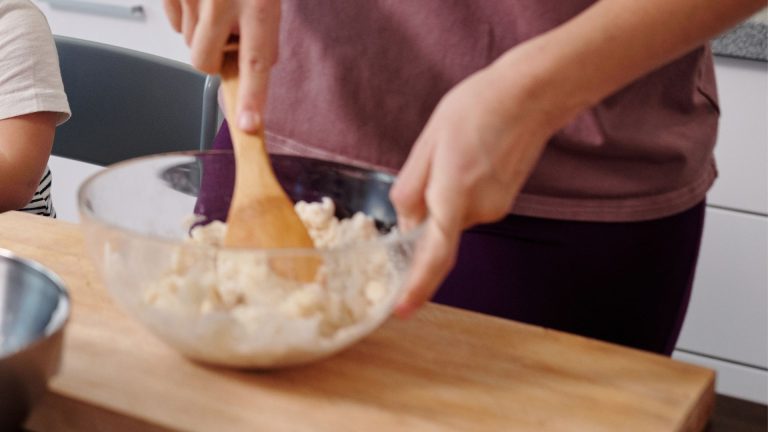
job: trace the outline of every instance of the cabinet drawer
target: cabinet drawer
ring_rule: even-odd
[[[715,153],[720,175],[708,196],[708,202],[715,205],[764,214],[768,214],[768,128],[768,63],[747,60],[716,57],[716,71],[718,82],[718,90],[722,114]]]
[[[768,218],[754,215],[709,208],[707,212],[702,248],[689,309],[677,347],[692,352],[762,368],[768,367],[768,252]]]
[[[189,63],[189,50],[182,37],[171,28],[164,11],[162,2],[157,0],[77,0],[68,3],[67,0],[32,0],[44,13],[54,34],[79,38],[123,47]],[[140,9],[140,13],[130,14],[123,12]]]

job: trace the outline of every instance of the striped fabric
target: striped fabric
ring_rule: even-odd
[[[51,196],[51,191],[52,175],[50,170],[47,166],[44,174],[32,199],[24,208],[18,210],[42,216],[56,217],[56,213],[53,204]]]

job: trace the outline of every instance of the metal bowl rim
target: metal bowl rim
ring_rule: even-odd
[[[57,312],[53,318],[56,322],[49,322],[46,326],[46,331],[44,335],[34,340],[27,343],[15,350],[4,353],[0,350],[0,362],[4,359],[12,357],[22,352],[29,350],[38,345],[43,343],[58,333],[63,330],[69,319],[71,312],[71,301],[69,293],[63,280],[60,276],[42,264],[34,260],[22,257],[8,249],[0,248],[0,259],[18,263],[39,273],[51,281],[56,292],[59,300],[56,308]]]

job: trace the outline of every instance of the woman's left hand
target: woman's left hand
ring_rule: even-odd
[[[415,144],[391,192],[391,198],[397,211],[401,227],[407,230],[424,220],[425,226],[406,285],[406,294],[396,309],[397,316],[406,317],[430,299],[455,262],[461,233],[466,228],[475,224],[496,221],[505,216],[537,161],[548,138],[554,130],[546,109],[541,110],[530,99],[533,88],[526,85],[522,79],[513,83],[503,75],[508,73],[499,66],[492,65],[466,78],[442,98]]]

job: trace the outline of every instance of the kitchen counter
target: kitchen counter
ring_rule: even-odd
[[[78,225],[10,211],[0,216],[0,246],[41,263],[63,277],[73,299],[73,312],[66,330],[62,371],[49,384],[49,391],[26,425],[29,430],[49,431],[196,430],[202,431],[279,430],[303,431],[482,430],[545,431],[698,431],[704,427],[713,407],[713,371],[656,355],[554,331],[432,304],[408,321],[392,319],[363,341],[330,359],[308,366],[269,372],[248,372],[205,366],[188,360],[167,347],[113,305],[83,251],[84,243]]]
[[[717,55],[755,60],[768,61],[768,8],[764,10],[727,32],[712,41],[712,52]]]

